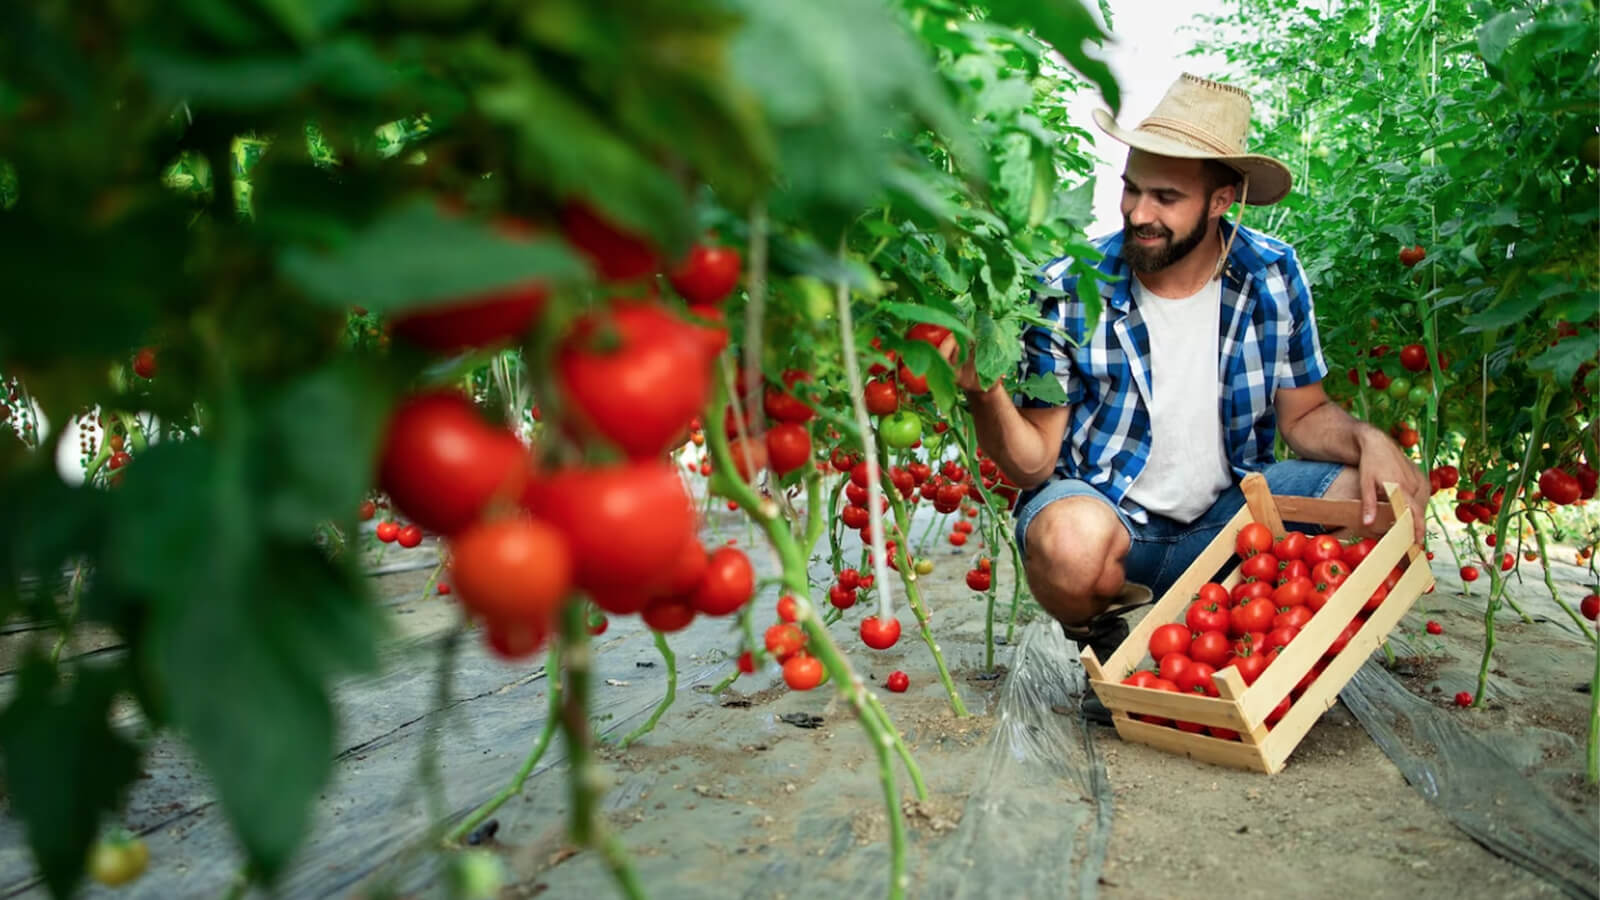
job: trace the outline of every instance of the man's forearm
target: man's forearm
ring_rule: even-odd
[[[1351,416],[1334,402],[1328,400],[1299,418],[1296,422],[1279,424],[1285,441],[1297,456],[1305,459],[1339,463],[1354,466],[1360,463],[1363,442],[1383,435],[1377,429]]]
[[[1009,478],[1023,488],[1029,488],[1045,481],[1054,470],[1060,453],[1060,446],[1049,446],[1037,427],[1014,406],[1010,396],[999,384],[986,392],[965,392],[968,407],[973,418],[979,445]]]

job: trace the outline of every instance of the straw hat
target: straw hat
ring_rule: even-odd
[[[1169,89],[1154,111],[1132,131],[1121,128],[1106,110],[1094,110],[1094,122],[1108,135],[1134,148],[1162,156],[1190,159],[1213,159],[1230,166],[1246,178],[1244,203],[1268,206],[1286,198],[1292,187],[1292,173],[1283,163],[1267,155],[1244,153],[1244,141],[1250,118],[1251,100],[1242,89],[1184,73]]]

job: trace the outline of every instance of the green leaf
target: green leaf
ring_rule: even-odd
[[[303,247],[289,247],[280,256],[280,268],[286,278],[324,305],[341,309],[355,303],[381,314],[455,298],[460,299],[537,278],[556,283],[580,279],[585,269],[562,242],[547,238],[524,242],[510,240],[483,223],[442,216],[431,202],[417,201],[399,207],[353,235],[346,244],[321,254]]]
[[[1114,75],[1106,63],[1089,55],[1084,48],[1088,44],[1101,45],[1106,37],[1091,11],[1079,0],[993,0],[987,4],[993,19],[1016,27],[1029,29],[1052,45],[1072,67],[1096,84],[1114,116],[1120,112],[1120,89]]]
[[[396,81],[394,70],[367,42],[348,38],[312,45],[302,56],[228,56],[206,59],[148,47],[134,52],[157,95],[170,102],[188,102],[197,106],[213,105],[231,110],[262,109],[281,103],[316,88],[352,100],[374,100],[393,88]]]
[[[1529,361],[1528,368],[1533,371],[1546,371],[1551,373],[1562,383],[1569,382],[1583,364],[1597,361],[1597,347],[1594,334],[1590,332],[1576,337],[1563,340]]]
[[[1532,292],[1525,292],[1517,296],[1512,297],[1488,309],[1462,317],[1462,321],[1473,330],[1491,330],[1522,323],[1543,304],[1543,298]]]
[[[990,384],[1013,370],[1021,358],[1020,330],[1017,320],[1009,317],[998,321],[985,312],[981,311],[977,314],[975,339],[976,367],[980,383]]]
[[[973,334],[966,322],[959,317],[954,308],[944,304],[916,304],[890,301],[877,304],[876,309],[911,323],[924,322],[944,327],[961,336],[970,338]]]
[[[114,813],[121,805],[125,789],[138,776],[138,749],[109,728],[110,705],[121,684],[120,670],[81,665],[70,680],[59,680],[55,667],[40,657],[30,656],[21,666],[12,700],[0,716],[0,751],[3,755],[10,809],[27,827],[28,841],[50,892],[58,897],[70,896],[81,878],[88,852],[98,833],[102,813]]]
[[[912,340],[901,343],[899,351],[906,366],[913,374],[925,376],[937,407],[947,412],[955,407],[955,373],[941,353],[924,341]]]
[[[1058,378],[1052,375],[1042,374],[1036,374],[1020,382],[1017,386],[1017,390],[1026,396],[1045,402],[1057,405],[1066,405],[1069,399]]]
[[[387,392],[377,372],[346,363],[317,371],[286,386],[264,411],[261,440],[264,451],[255,465],[263,483],[278,486],[265,493],[260,511],[264,523],[283,538],[303,537],[324,521],[346,521],[359,504],[374,478],[374,466],[388,409],[381,399]]]
[[[1480,30],[1478,36],[1478,50],[1485,63],[1492,67],[1497,66],[1507,50],[1517,37],[1517,33],[1528,20],[1529,13],[1525,10],[1514,10],[1501,13],[1488,21]]]

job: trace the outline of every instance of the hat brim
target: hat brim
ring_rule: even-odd
[[[1210,159],[1222,162],[1249,176],[1249,188],[1246,204],[1254,206],[1267,206],[1275,204],[1286,198],[1292,189],[1293,177],[1287,166],[1272,157],[1260,154],[1223,155],[1151,133],[1130,131],[1119,126],[1107,111],[1098,109],[1093,112],[1094,121],[1100,129],[1113,138],[1133,148],[1156,155],[1186,159]]]

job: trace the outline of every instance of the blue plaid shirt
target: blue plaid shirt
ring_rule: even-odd
[[[1098,283],[1103,313],[1093,332],[1085,335],[1086,310],[1076,293],[1078,275],[1071,271],[1072,258],[1056,259],[1044,267],[1041,280],[1064,295],[1038,298],[1041,317],[1055,322],[1054,327],[1030,326],[1025,333],[1020,376],[1053,375],[1064,389],[1071,414],[1052,480],[1083,479],[1143,524],[1149,514],[1125,496],[1150,459],[1152,431],[1148,403],[1156,373],[1151,365],[1149,331],[1132,297],[1129,267],[1121,257],[1123,235],[1120,231],[1092,242],[1105,257],[1094,267],[1103,276],[1122,280]],[[1241,226],[1224,270],[1221,296],[1218,413],[1224,428],[1226,453],[1236,479],[1273,463],[1276,419],[1272,401],[1277,389],[1311,385],[1326,377],[1310,290],[1291,246]],[[1057,405],[1017,394],[1016,406],[1045,409]],[[1225,243],[1235,226],[1223,219],[1221,237]],[[1020,497],[1018,509],[1037,492],[1036,488]]]

